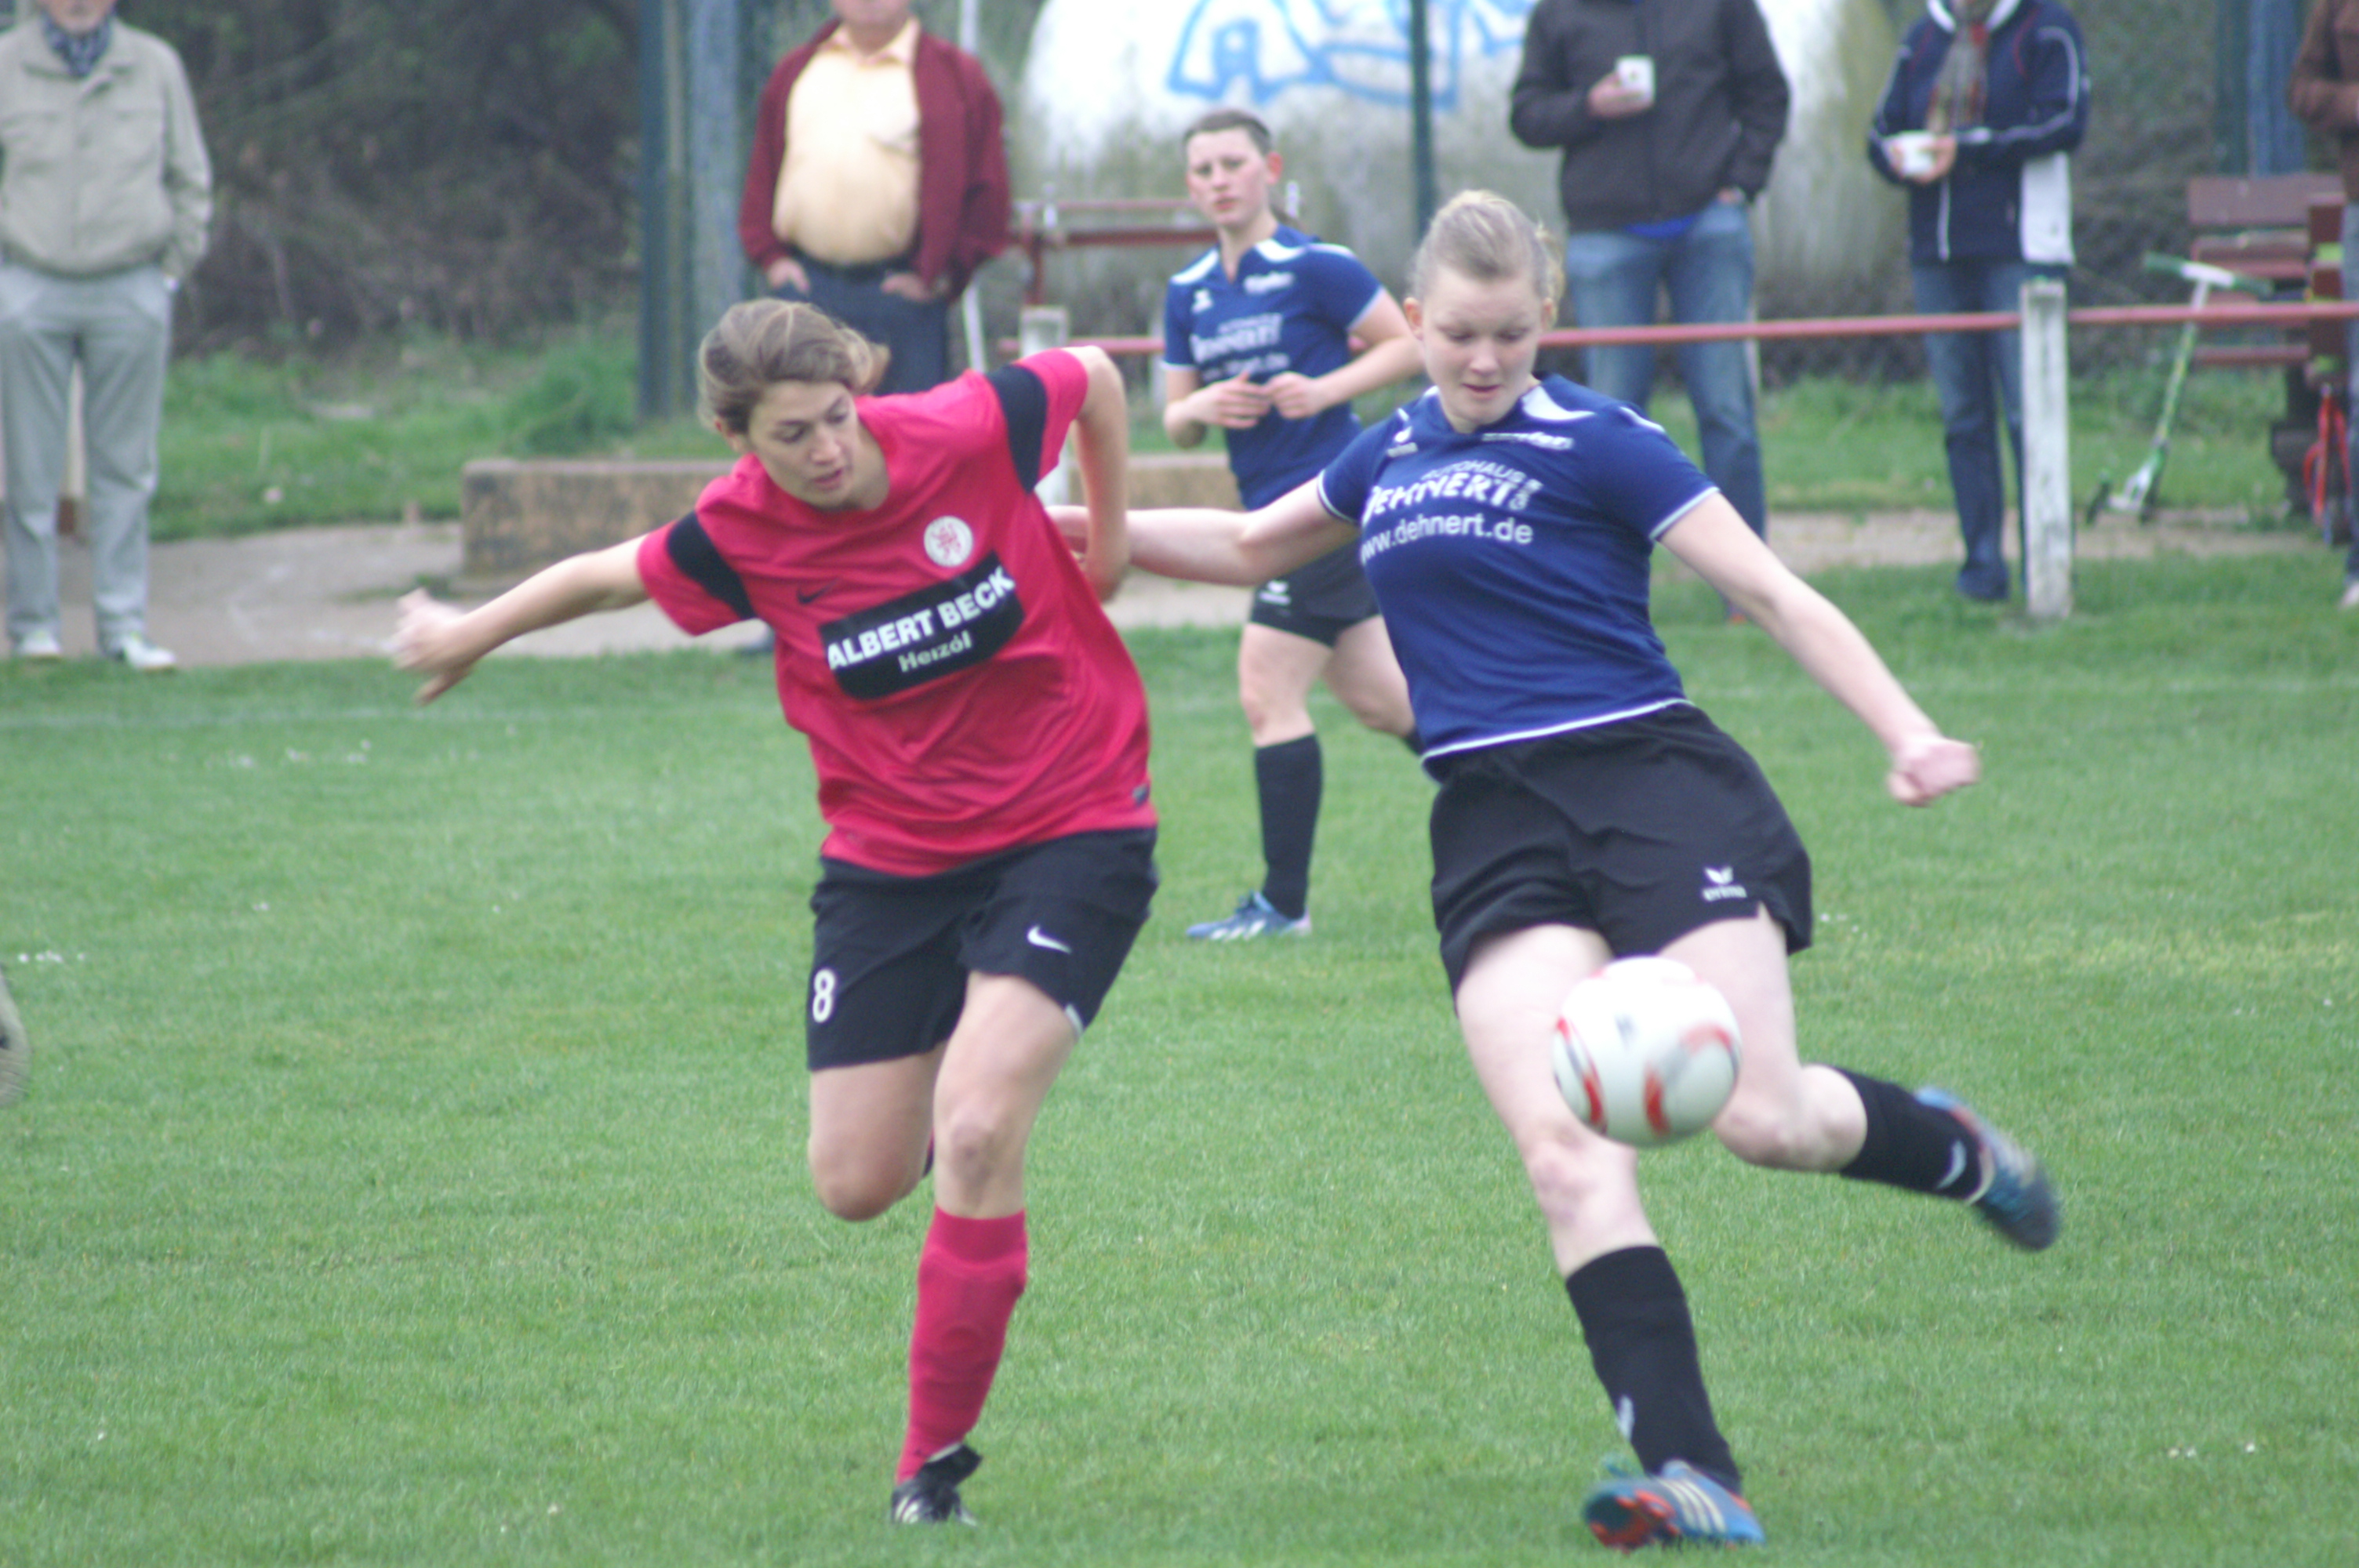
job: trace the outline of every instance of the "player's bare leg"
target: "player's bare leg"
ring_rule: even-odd
[[[1027,980],[1009,976],[971,975],[963,1008],[934,1086],[933,1120],[937,1204],[947,1212],[970,1217],[992,1217],[1016,1213],[1024,1205],[1023,1163],[1027,1141],[1048,1092],[1078,1042],[1072,1022],[1062,1007]]]
[[[1864,1132],[1864,1112],[1859,1095],[1844,1076],[1828,1067],[1799,1062],[1784,931],[1765,910],[1749,919],[1716,922],[1669,943],[1663,955],[1685,963],[1728,1000],[1737,1018],[1741,1041],[1740,1067],[1735,1090],[1712,1129],[1726,1148],[1748,1162],[1778,1169],[1823,1172],[1839,1169],[1857,1155]]]
[[[1340,634],[1322,674],[1331,691],[1363,725],[1380,733],[1406,738],[1414,729],[1408,689],[1381,617],[1360,622]]]
[[[1739,1492],[1741,1476],[1711,1409],[1684,1289],[1639,1206],[1636,1150],[1596,1137],[1576,1120],[1554,1082],[1548,1046],[1563,999],[1575,982],[1612,957],[1595,932],[1545,925],[1492,939],[1478,947],[1456,994],[1462,1031],[1487,1097],[1516,1142],[1548,1226],[1553,1252],[1608,1405],[1647,1473],[1636,1491],[1593,1493],[1584,1511],[1594,1532],[1610,1545],[1636,1545],[1661,1534],[1657,1503],[1693,1493],[1723,1502],[1731,1520],[1751,1521]]]
[[[913,1190],[923,1176],[932,1125],[936,1079],[945,1054],[943,1046],[924,1054],[816,1071],[810,1080],[809,1164],[821,1204],[832,1215],[853,1222],[876,1217]]]
[[[1593,1135],[1576,1119],[1555,1083],[1548,1052],[1556,1017],[1574,982],[1608,961],[1612,955],[1597,934],[1563,925],[1542,925],[1491,938],[1477,947],[1455,997],[1460,1025],[1471,1060],[1491,1106],[1516,1145],[1547,1227],[1558,1271],[1569,1275],[1604,1252],[1656,1242],[1638,1201],[1636,1152]]]
[[[973,975],[935,1083],[936,1208],[919,1261],[916,1318],[910,1347],[908,1422],[888,1517],[899,1523],[973,1522],[957,1489],[981,1462],[965,1439],[980,1417],[1001,1358],[1008,1325],[1029,1271],[1023,1175],[1027,1144],[1049,1087],[1076,1044],[1076,1030],[1061,1006],[1028,981],[1010,976]]]

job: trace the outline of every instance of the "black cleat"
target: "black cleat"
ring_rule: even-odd
[[[977,1521],[960,1498],[958,1488],[979,1467],[983,1456],[962,1443],[928,1460],[913,1476],[895,1487],[888,1509],[888,1522],[899,1524],[929,1524],[954,1523],[974,1525]]]
[[[1989,1224],[2011,1243],[2027,1250],[2042,1250],[2053,1244],[2060,1228],[2060,1206],[2039,1161],[1952,1096],[1937,1088],[1920,1088],[1916,1097],[1920,1103],[1955,1117],[1975,1138],[1983,1152],[1984,1178],[1980,1191],[1969,1201]]]

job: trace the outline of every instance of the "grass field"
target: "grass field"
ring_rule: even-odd
[[[1576,1505],[1616,1441],[1516,1170],[1456,1045],[1423,906],[1425,785],[1398,752],[1324,712],[1330,771],[1311,941],[1238,950],[1190,946],[1180,927],[1224,909],[1256,872],[1246,751],[1223,632],[1140,634],[1154,706],[1165,883],[1155,923],[1049,1108],[1032,1167],[1033,1275],[967,1494],[984,1528],[911,1539],[884,1527],[922,1200],[865,1227],[823,1218],[807,1191],[798,1010],[817,824],[805,762],[751,663],[695,654],[582,662],[496,661],[434,709],[412,710],[404,678],[365,663],[198,671],[143,681],[100,664],[0,668],[0,952],[38,1048],[27,1098],[0,1116],[0,1565],[551,1563],[1516,1564],[1594,1560]],[[2359,1142],[2359,620],[2330,610],[2338,564],[2324,554],[2086,568],[2071,621],[2046,631],[1954,598],[1938,568],[1825,579],[1938,718],[1986,748],[1987,783],[1927,813],[1887,804],[1873,743],[1756,633],[1721,627],[1701,589],[1666,589],[1658,617],[1697,697],[1761,757],[1818,856],[1819,942],[1795,967],[1810,1054],[1962,1094],[2044,1152],[2069,1205],[2060,1245],[2025,1258],[1955,1208],[1829,1180],[1758,1173],[1698,1143],[1647,1157],[1652,1209],[1695,1298],[1707,1369],[1778,1562],[1818,1565],[2347,1564],[2359,1560],[2359,1229],[2350,1197]]]

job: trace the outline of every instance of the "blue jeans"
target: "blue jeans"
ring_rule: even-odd
[[[1679,323],[1745,322],[1751,318],[1755,270],[1753,240],[1745,206],[1716,201],[1677,240],[1649,240],[1617,230],[1572,233],[1566,245],[1568,295],[1579,327],[1652,325],[1660,292],[1668,289],[1672,320]],[[1678,345],[1675,359],[1698,418],[1703,470],[1757,535],[1767,535],[1767,507],[1750,356],[1745,341]],[[1653,345],[1609,345],[1587,349],[1585,379],[1593,390],[1646,410],[1650,395],[1657,351]]]
[[[2017,465],[2018,495],[2022,481],[2021,357],[2019,332],[1929,333],[1924,341],[1928,362],[1940,406],[1948,464],[1966,558],[1956,579],[1959,592],[1972,598],[2000,601],[2008,596],[2010,579],[2003,551],[2006,487],[1997,438],[2001,409]],[[1958,260],[1911,266],[1918,309],[1928,314],[2017,310],[2027,279],[2065,276],[2064,267],[2006,260]]]

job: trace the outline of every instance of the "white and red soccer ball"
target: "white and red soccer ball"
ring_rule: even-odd
[[[1642,1149],[1680,1140],[1705,1129],[1726,1104],[1735,1086],[1740,1056],[1739,1031],[1733,1011],[1721,993],[1678,961],[1655,956],[1617,959],[1577,983],[1563,1003],[1553,1033],[1551,1061],[1558,1086],[1576,1116],[1594,1132]]]

